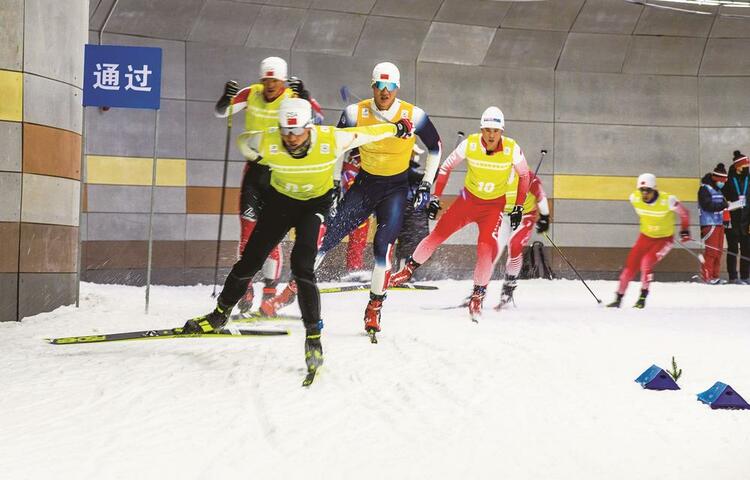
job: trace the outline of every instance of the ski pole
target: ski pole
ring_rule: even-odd
[[[563,253],[559,247],[554,243],[546,232],[542,233],[547,239],[550,243],[575,273],[586,288],[596,300],[598,304],[602,304],[602,300],[597,297],[582,277],[576,269]]]
[[[677,241],[677,244],[689,253],[694,257],[703,265],[705,261],[703,255],[701,254],[697,254],[691,250],[680,241]],[[691,240],[691,241],[696,242],[695,240]]]
[[[230,98],[227,122],[226,138],[225,147],[221,194],[220,205],[220,212],[218,228],[215,263],[214,274],[214,283],[212,295],[215,299],[217,295],[218,273],[219,269],[220,253],[223,224],[223,219],[225,204],[225,197],[228,169],[229,154],[230,148],[232,124],[233,108],[233,97]]]
[[[726,249],[720,249],[695,240],[691,240],[694,242],[701,246],[701,247],[706,248],[723,253],[729,255],[734,256],[738,258],[746,261],[750,261],[750,257],[746,257],[741,255],[737,253],[731,252]]]
[[[541,149],[540,154],[540,159],[535,169],[534,174],[537,175],[540,168],[547,153],[547,149]]]

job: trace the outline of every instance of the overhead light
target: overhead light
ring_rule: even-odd
[[[712,13],[703,11],[686,9],[657,4],[635,0],[624,0],[628,3],[650,7],[660,9],[700,15],[712,15]]]
[[[750,8],[750,1],[716,0],[656,0],[662,3],[654,3],[648,1],[632,0],[624,0],[628,3],[659,9],[699,15],[714,15],[712,12],[675,7],[661,4],[666,3],[687,5],[700,6],[739,8]],[[719,13],[717,16],[735,18],[750,18],[750,15],[731,14]]]

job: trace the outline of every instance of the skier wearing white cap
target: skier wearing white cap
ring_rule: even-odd
[[[629,199],[640,219],[640,233],[627,258],[625,266],[620,274],[618,287],[615,300],[606,306],[619,308],[629,283],[640,269],[641,277],[641,293],[634,307],[644,309],[654,266],[669,253],[673,246],[673,238],[675,219],[675,213],[679,216],[681,225],[680,236],[680,241],[684,243],[692,240],[689,231],[689,212],[679,201],[677,197],[657,188],[656,177],[650,173],[644,173],[639,176],[636,183],[637,190],[630,194]]]
[[[238,262],[234,265],[217,300],[216,309],[209,314],[188,321],[183,329],[186,333],[211,332],[224,327],[233,308],[244,295],[253,276],[260,270],[265,259],[293,227],[296,233],[291,255],[291,271],[299,290],[299,304],[307,334],[305,349],[309,373],[314,373],[322,362],[320,301],[314,273],[314,265],[320,239],[324,231],[324,223],[332,203],[334,170],[339,156],[350,149],[391,137],[404,138],[410,134],[412,124],[405,118],[395,122],[356,128],[340,128],[313,125],[311,104],[304,99],[287,98],[280,102],[276,129],[267,130],[263,133],[245,132],[238,139],[240,150],[252,163],[263,162],[270,168],[270,188],[262,194],[263,207],[258,214],[257,223]]]
[[[373,213],[376,217],[377,227],[373,243],[375,263],[372,276],[370,298],[365,313],[365,327],[374,342],[374,334],[380,330],[380,312],[389,281],[391,266],[390,253],[402,226],[409,188],[408,179],[409,164],[416,137],[387,139],[358,148],[361,159],[360,171],[354,183],[343,197],[325,235],[318,257],[318,265],[329,251]],[[439,165],[441,148],[439,136],[434,126],[424,111],[416,106],[397,98],[400,85],[400,73],[397,67],[388,61],[374,66],[371,83],[373,97],[347,106],[342,115],[337,127],[365,126],[400,121],[413,125],[413,133],[419,137],[428,150],[424,175],[413,202],[415,208],[422,209],[429,203],[431,186]],[[276,302],[276,308],[284,305],[280,302]]]
[[[479,230],[477,245],[477,257],[474,274],[474,288],[468,304],[469,314],[473,321],[479,321],[487,286],[491,277],[494,263],[499,253],[498,232],[503,218],[510,175],[514,171],[518,178],[517,189],[514,193],[515,203],[508,215],[513,231],[520,225],[529,186],[529,169],[521,148],[514,139],[502,135],[505,125],[503,112],[497,107],[492,106],[486,109],[482,115],[480,123],[481,132],[470,135],[449,155],[440,167],[434,195],[427,210],[432,218],[436,218],[441,207],[439,198],[442,194],[452,170],[466,159],[468,165],[463,188],[458,197],[440,218],[432,232],[421,242],[403,268],[391,277],[391,286],[398,286],[409,280],[416,269],[428,260],[437,248],[441,244],[457,231],[470,223],[477,223]]]
[[[261,61],[259,71],[259,82],[239,90],[237,82],[233,81],[226,82],[224,93],[215,106],[215,112],[218,117],[226,117],[231,110],[232,115],[245,110],[245,131],[258,131],[277,126],[280,103],[287,98],[299,97],[309,100],[309,95],[300,79],[288,78],[287,64],[285,60],[279,57],[268,57]],[[250,235],[255,227],[259,210],[263,207],[260,200],[262,189],[267,188],[268,168],[264,161],[254,164],[246,163],[241,184],[240,207],[240,216],[241,234],[238,249],[238,256],[242,253]],[[276,294],[276,287],[280,275],[282,263],[281,248],[277,247],[272,250],[263,267],[264,286],[263,299],[273,298]],[[254,286],[250,283],[247,291],[237,306],[243,316],[249,316],[254,297]],[[312,100],[313,105],[320,113],[320,106]]]

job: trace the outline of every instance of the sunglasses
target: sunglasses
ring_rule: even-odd
[[[650,188],[644,187],[642,187],[638,190],[642,193],[647,193],[654,192],[655,190]]]
[[[304,127],[280,127],[280,133],[285,136],[290,134],[298,136],[303,134],[306,128]]]
[[[378,89],[376,90],[381,90],[385,89],[389,91],[393,91],[399,88],[397,84],[393,82],[381,81],[377,81],[372,84]]]

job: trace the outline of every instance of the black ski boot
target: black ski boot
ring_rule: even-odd
[[[219,301],[216,307],[211,313],[187,321],[182,329],[182,333],[186,334],[201,333],[212,333],[223,328],[227,321],[232,309],[232,307],[223,306]]]
[[[648,290],[641,290],[641,293],[637,301],[634,305],[634,308],[642,309],[645,308],[646,298],[648,294]]]
[[[606,305],[606,307],[611,308],[620,308],[621,306],[621,302],[624,295],[619,293],[616,293],[616,297],[614,301]]]
[[[515,304],[513,296],[513,293],[517,286],[517,276],[506,276],[503,284],[500,302],[495,308],[496,310],[500,310],[505,307],[510,303]]]
[[[305,343],[305,360],[307,368],[307,376],[303,382],[303,386],[309,386],[313,381],[317,372],[322,365],[324,361],[320,329],[316,328],[312,329],[307,329]]]

